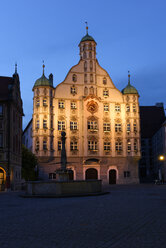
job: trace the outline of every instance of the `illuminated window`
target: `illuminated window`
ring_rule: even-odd
[[[115,126],[115,132],[121,132],[122,131],[122,127],[120,123],[116,123]]]
[[[130,105],[126,105],[126,112],[130,112]]]
[[[131,129],[130,127],[130,123],[127,123],[126,129],[127,133],[130,133]]]
[[[85,61],[84,64],[84,71],[87,71],[87,61]]]
[[[47,129],[47,120],[45,118],[43,121],[43,128],[46,129]]]
[[[70,144],[70,149],[71,151],[78,150],[78,145],[77,141],[71,141]]]
[[[127,140],[127,152],[131,152],[131,141],[129,140]]]
[[[97,151],[97,141],[88,141],[88,150],[93,151]]]
[[[72,86],[70,91],[72,95],[73,94],[74,94],[78,93],[76,91],[76,87]]]
[[[88,130],[90,130],[97,131],[98,129],[97,121],[88,121]]]
[[[65,121],[58,121],[58,130],[61,131],[65,130]]]
[[[106,132],[110,132],[110,123],[103,123],[103,131]]]
[[[40,128],[40,124],[39,120],[36,120],[36,128],[39,129]]]
[[[0,104],[0,116],[4,115],[3,114],[3,106],[4,105]]]
[[[3,135],[4,134],[0,133],[0,148],[4,147],[3,146]]]
[[[62,141],[58,141],[58,151],[62,150]]]
[[[120,112],[121,110],[120,105],[115,105],[115,112]]]
[[[104,142],[104,151],[110,151],[110,142]]]
[[[136,106],[137,105],[133,104],[133,112],[136,112]]]
[[[103,89],[103,95],[104,97],[108,97],[109,96],[109,92],[106,88],[104,91]]]
[[[65,108],[64,101],[59,101],[58,105],[59,107],[59,109],[64,109]]]
[[[77,122],[70,122],[70,130],[77,130]]]
[[[77,80],[77,75],[75,74],[73,74],[72,78],[73,82],[76,82]]]
[[[38,99],[36,99],[36,105],[37,107],[40,106],[40,100]]]
[[[104,104],[104,112],[108,112],[109,110],[109,104],[105,103],[107,104]]]
[[[137,124],[135,122],[133,125],[134,132],[137,132]]]
[[[135,138],[134,143],[134,152],[137,152],[138,150],[137,144],[137,140]]]
[[[84,74],[84,82],[87,83],[87,74]]]
[[[77,107],[76,106],[76,102],[71,102],[71,109],[76,109]]]
[[[47,142],[44,138],[43,143],[43,150],[47,150]]]
[[[122,142],[120,141],[116,141],[115,144],[115,149],[117,152],[121,152],[122,150]]]
[[[39,140],[37,140],[36,143],[36,149],[38,152],[39,148]]]
[[[44,98],[43,101],[43,106],[47,106],[47,99]]]
[[[106,85],[107,84],[107,80],[104,76],[103,80],[103,84]]]

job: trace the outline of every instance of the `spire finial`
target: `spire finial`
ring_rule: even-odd
[[[45,67],[44,63],[44,59],[43,61],[43,67],[42,65],[43,69],[43,76],[44,74],[44,69]]]
[[[130,71],[128,69],[128,85],[130,85]]]
[[[15,74],[17,74],[17,61],[15,64]]]
[[[86,26],[86,34],[88,34],[88,22],[87,21],[85,22]]]

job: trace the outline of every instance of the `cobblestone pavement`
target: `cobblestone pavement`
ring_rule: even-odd
[[[110,194],[100,196],[86,197],[60,198],[23,198],[19,197],[19,192],[0,193],[0,248],[79,248],[153,248],[166,247],[166,185],[131,185],[121,186],[115,185],[107,188],[110,192]]]

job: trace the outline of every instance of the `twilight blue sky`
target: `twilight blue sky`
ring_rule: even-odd
[[[69,69],[79,61],[79,50],[78,45],[81,39],[85,34],[85,21],[88,21],[89,33],[97,41],[97,57],[100,64],[110,75],[116,87],[120,90],[126,86],[127,82],[127,71],[130,70],[131,74],[131,83],[138,89],[140,96],[140,105],[153,105],[157,102],[163,102],[166,104],[166,41],[166,0],[86,0],[82,1],[78,0],[18,0],[6,0],[0,2],[0,76],[11,76],[14,71],[14,65],[17,60],[21,86],[21,91],[25,116],[24,119],[24,128],[29,121],[32,115],[32,89],[34,82],[42,75],[42,59],[46,64],[45,73],[47,77],[52,72],[54,76],[54,86],[63,81]]]

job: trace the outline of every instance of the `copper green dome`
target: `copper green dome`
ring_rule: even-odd
[[[86,41],[94,41],[95,43],[95,41],[92,36],[91,36],[87,33],[81,40],[81,42]]]
[[[34,85],[34,87],[43,86],[49,86],[53,87],[53,83],[48,79],[45,77],[44,72],[44,67],[45,67],[43,64],[43,73],[42,77],[41,77],[38,79],[36,81]]]
[[[130,73],[128,76],[128,84],[121,92],[124,94],[138,94],[138,92],[135,87],[130,84]]]

